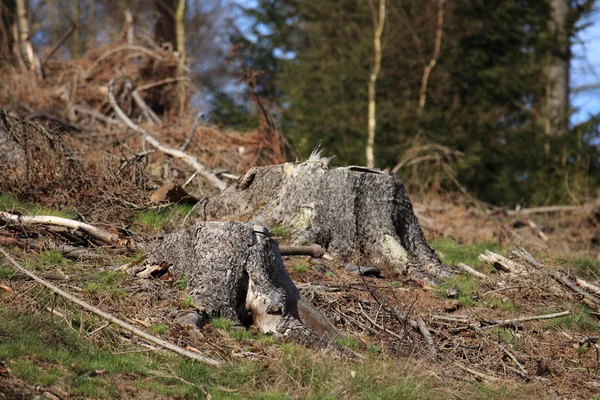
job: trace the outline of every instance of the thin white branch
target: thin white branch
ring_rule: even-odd
[[[146,142],[147,142],[158,150],[173,157],[177,158],[185,162],[194,168],[199,174],[203,176],[213,184],[220,190],[224,190],[228,185],[208,170],[194,157],[182,151],[166,146],[162,144],[148,132],[132,121],[119,106],[115,98],[114,91],[114,84],[117,78],[112,78],[109,84],[108,98],[109,102],[119,117],[126,123],[128,127],[142,135]]]

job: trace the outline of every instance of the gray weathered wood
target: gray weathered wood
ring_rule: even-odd
[[[301,295],[287,273],[280,254],[277,242],[265,228],[247,223],[231,222],[203,222],[184,230],[166,236],[160,245],[148,255],[147,261],[152,264],[168,263],[171,273],[181,276],[187,273],[189,293],[204,309],[211,316],[226,317],[245,326],[254,325],[264,333],[270,333],[318,348],[330,348],[340,355],[354,356],[351,352],[343,349],[331,342],[338,334],[331,322],[313,306],[302,302]]]
[[[406,273],[412,278],[425,284],[434,285],[451,275],[451,269],[441,263],[435,253],[427,244],[401,180],[396,176],[370,169],[357,167],[335,168],[330,166],[327,161],[312,161],[291,163],[251,169],[234,184],[210,200],[200,214],[203,219],[243,220],[269,227],[282,226],[290,227],[292,244],[317,244],[325,248],[329,254],[336,255],[344,262],[353,261],[361,264],[390,265]]]

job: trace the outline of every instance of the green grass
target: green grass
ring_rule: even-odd
[[[124,297],[128,294],[122,289],[118,285],[122,283],[127,278],[127,274],[122,271],[102,271],[102,272],[89,276],[88,281],[83,288],[86,293],[105,296],[108,297],[116,297],[120,298]]]
[[[558,259],[557,261],[564,266],[569,268],[578,270],[584,274],[588,276],[592,276],[596,278],[600,278],[600,260],[596,259],[588,258],[575,258],[571,259]]]
[[[229,319],[223,318],[213,318],[210,323],[214,328],[221,329],[228,331],[232,329],[233,325],[233,321]]]
[[[469,307],[473,306],[477,303],[473,297],[477,288],[478,282],[470,275],[460,275],[453,278],[446,279],[444,284],[434,288],[434,291],[439,298],[446,298],[448,290],[453,290],[457,292],[456,297],[458,301],[462,306]]]
[[[589,314],[592,310],[585,305],[581,305],[574,310],[570,315],[563,317],[546,320],[543,324],[543,329],[550,330],[555,330],[559,331],[573,329],[579,329],[586,333],[596,333],[600,332],[600,324],[597,319],[596,319]],[[549,314],[553,311],[541,310],[539,314]]]
[[[61,217],[65,218],[74,219],[78,216],[75,211],[68,209],[58,210],[56,209],[46,208],[36,204],[20,201],[16,199],[16,197],[9,193],[0,193],[0,210],[12,210],[27,215],[44,215]]]
[[[184,290],[187,288],[189,281],[189,274],[185,273],[175,282],[175,287],[180,290]]]
[[[479,302],[479,304],[485,307],[493,309],[497,309],[503,311],[514,311],[519,309],[520,305],[512,301],[505,301],[499,298],[487,298]]]
[[[502,251],[502,246],[495,242],[480,242],[473,244],[468,244],[462,245],[451,239],[445,238],[441,238],[429,242],[430,246],[437,252],[442,262],[448,265],[455,265],[461,262],[473,267],[484,265],[478,258],[479,254],[483,253],[487,250],[498,253]]]
[[[275,226],[271,228],[269,228],[269,229],[272,234],[277,237],[284,238],[282,239],[288,238],[291,236],[292,230],[290,227],[284,226]]]
[[[164,352],[136,352],[121,354],[115,349],[135,350],[115,341],[120,335],[107,335],[97,342],[80,336],[61,321],[44,314],[31,315],[0,310],[0,357],[16,376],[33,385],[55,385],[68,393],[69,398],[103,399],[122,398],[153,398],[158,395],[174,398],[204,398],[200,389],[193,385],[204,385],[215,399],[407,399],[422,400],[436,398],[461,399],[516,399],[535,398],[535,392],[541,390],[539,384],[519,385],[512,384],[502,387],[465,383],[453,386],[439,380],[425,368],[415,365],[414,360],[390,359],[374,354],[361,362],[345,362],[291,343],[282,344],[277,352],[272,353],[268,362],[237,359],[226,362],[218,369]],[[230,320],[219,318],[211,320],[214,326],[230,330],[234,327]],[[192,383],[191,385],[173,378],[174,375]],[[103,371],[98,375],[93,377],[95,371]],[[102,333],[112,329],[108,327]],[[258,335],[259,340],[265,336]]]
[[[166,334],[168,331],[168,327],[164,324],[155,324],[150,326],[149,325],[148,329],[150,332],[158,334]]]
[[[151,231],[163,229],[171,222],[175,222],[180,221],[192,210],[193,206],[185,204],[178,204],[176,205],[172,205],[158,209],[150,209],[141,211],[135,214],[134,221],[137,225],[144,229],[151,230]]]
[[[180,305],[181,308],[184,309],[188,309],[193,307],[194,305],[194,300],[191,296],[187,296],[185,299],[181,300]]]
[[[0,265],[0,279],[7,279],[14,275],[15,273],[15,269],[7,265]],[[4,262],[2,261],[4,260],[0,261],[0,262]]]
[[[347,337],[343,337],[341,338],[340,338],[335,341],[338,345],[349,348],[350,349],[354,351],[358,350],[358,343],[355,339]]]
[[[297,273],[304,273],[308,272],[308,267],[306,264],[302,263],[299,263],[292,266],[292,270]]]
[[[491,328],[490,333],[495,336],[496,340],[502,341],[510,345],[517,350],[521,350],[522,345],[521,341],[518,336],[515,335],[511,330],[500,327],[498,328]]]

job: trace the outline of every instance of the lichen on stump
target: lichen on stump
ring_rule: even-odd
[[[289,227],[293,244],[319,244],[344,261],[352,261],[362,264],[390,265],[425,285],[435,285],[451,275],[451,268],[443,265],[427,243],[401,181],[397,176],[361,167],[334,168],[326,161],[320,160],[253,168],[220,194],[210,199],[202,211],[201,218],[208,220],[243,220],[269,227],[282,226]]]

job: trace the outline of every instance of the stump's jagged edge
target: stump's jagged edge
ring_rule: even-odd
[[[397,176],[359,167],[333,168],[325,161],[308,161],[301,163],[289,163],[251,169],[235,183],[218,195],[210,199],[204,210],[203,217],[209,220],[243,220],[269,227],[284,226],[291,228],[293,244],[319,244],[344,261],[354,261],[363,265],[368,263],[390,265],[405,273],[410,277],[426,285],[435,285],[451,275],[451,269],[443,265],[427,243],[401,181]]]

